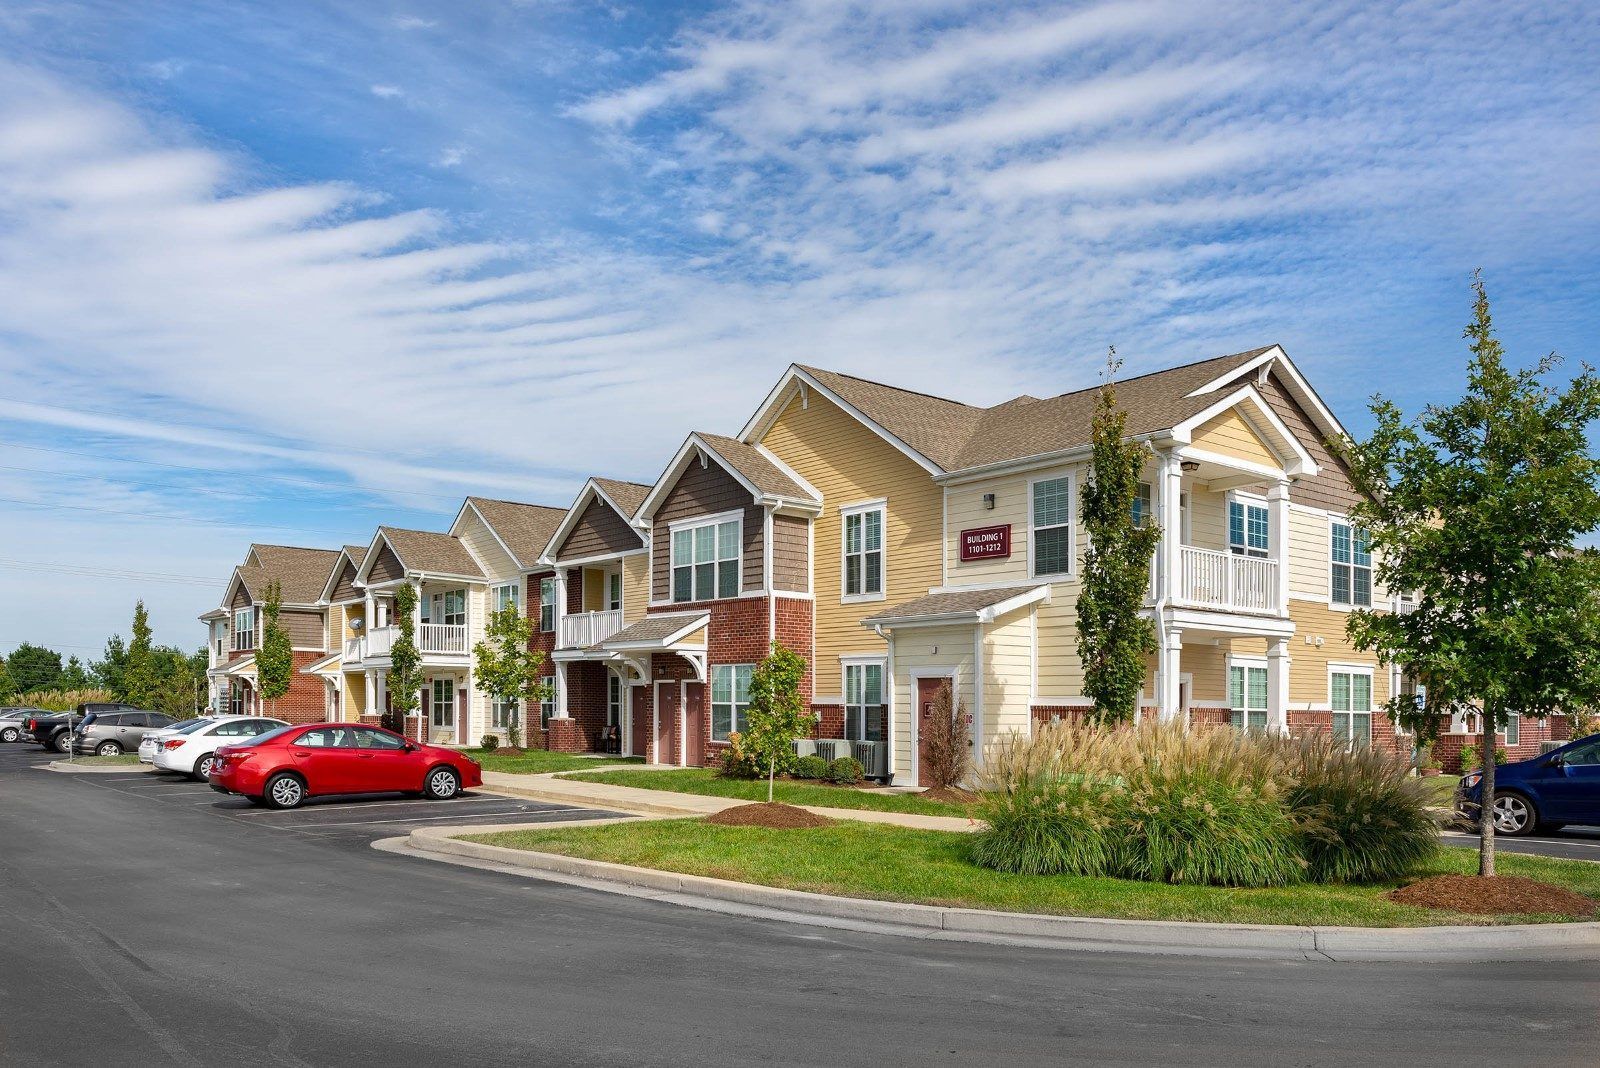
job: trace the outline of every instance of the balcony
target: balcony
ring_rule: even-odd
[[[558,648],[587,648],[612,636],[623,628],[623,612],[615,610],[568,614],[561,617],[558,638]]]
[[[420,623],[416,631],[416,642],[419,652],[425,656],[465,657],[469,654],[467,626],[463,624],[444,624]],[[344,647],[344,660],[348,664],[369,660],[389,659],[398,628],[392,625],[375,629],[365,635],[347,640]]]
[[[1179,547],[1180,574],[1176,592],[1178,602],[1197,607],[1249,613],[1281,614],[1285,607],[1278,602],[1278,561],[1184,545]]]

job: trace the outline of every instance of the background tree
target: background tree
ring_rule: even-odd
[[[1426,708],[1405,696],[1390,701],[1390,715],[1426,738],[1436,733],[1439,714],[1470,706],[1481,711],[1481,753],[1495,753],[1495,734],[1512,712],[1534,717],[1578,711],[1600,701],[1600,609],[1596,602],[1600,555],[1574,549],[1575,538],[1600,526],[1600,464],[1588,453],[1587,430],[1600,413],[1600,381],[1587,367],[1561,391],[1541,384],[1559,361],[1551,354],[1522,372],[1507,370],[1480,276],[1474,278],[1474,316],[1464,335],[1470,343],[1467,392],[1454,405],[1424,408],[1420,419],[1408,422],[1394,404],[1377,396],[1370,405],[1377,425],[1368,441],[1341,446],[1367,499],[1351,513],[1368,532],[1378,585],[1415,594],[1415,610],[1402,614],[1353,612],[1346,625],[1354,644],[1414,673],[1427,684]],[[1494,875],[1494,759],[1483,762],[1480,875]]]
[[[62,661],[59,653],[44,647],[25,642],[17,646],[7,659],[7,666],[17,692],[24,692],[57,688],[62,671]]]
[[[113,700],[126,700],[126,682],[127,650],[124,642],[120,635],[113,635],[107,640],[103,657],[89,666],[95,684],[115,695]]]
[[[79,690],[88,688],[91,680],[80,659],[76,655],[70,656],[58,679],[57,688],[65,690]]]
[[[1153,621],[1142,616],[1152,559],[1161,538],[1160,528],[1146,516],[1134,514],[1147,449],[1126,437],[1126,413],[1117,407],[1114,378],[1121,364],[1112,348],[1091,426],[1092,469],[1081,490],[1082,520],[1088,536],[1083,556],[1083,575],[1077,605],[1078,630],[1077,649],[1084,671],[1083,693],[1094,701],[1094,716],[1103,722],[1125,722],[1133,720],[1145,677],[1147,658],[1157,647]]]
[[[745,730],[741,732],[740,745],[760,762],[767,764],[769,783],[768,803],[772,803],[776,771],[792,763],[795,740],[810,733],[815,717],[802,701],[800,690],[806,670],[806,662],[801,656],[780,643],[773,642],[770,654],[752,669]]]
[[[263,592],[263,631],[256,653],[257,680],[261,696],[267,700],[272,711],[276,713],[276,701],[288,692],[292,675],[292,650],[290,637],[280,621],[282,605],[281,584],[275,580],[268,583]]]
[[[965,707],[954,701],[951,685],[947,682],[940,686],[931,705],[929,716],[919,727],[924,756],[919,766],[931,790],[950,790],[962,786],[971,771],[972,751]]]
[[[474,646],[478,686],[498,702],[515,702],[510,712],[506,732],[510,748],[521,748],[520,718],[524,709],[546,699],[550,687],[540,675],[544,654],[532,649],[533,625],[514,604],[492,613],[486,626],[485,639]]]
[[[157,683],[152,709],[181,719],[195,715],[200,709],[205,691],[206,651],[203,647],[193,655],[171,646],[161,646],[151,651]]]
[[[421,667],[421,655],[415,643],[415,613],[417,605],[417,590],[409,583],[404,583],[396,589],[394,599],[397,633],[391,647],[391,665],[388,677],[389,707],[385,720],[390,728],[404,733],[406,720],[420,709],[420,691],[424,683]],[[425,737],[425,725],[419,728],[419,737]]]
[[[0,704],[10,702],[18,691],[5,660],[0,657]]]
[[[139,708],[148,709],[154,704],[158,681],[151,653],[151,630],[146,609],[140,599],[136,604],[132,626],[132,639],[128,646],[123,679],[124,700]]]

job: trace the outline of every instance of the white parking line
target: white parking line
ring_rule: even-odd
[[[382,802],[359,802],[361,810],[382,807],[390,807],[399,805],[414,806],[421,804],[454,806],[460,804],[495,803],[487,799],[471,798],[463,798],[452,801],[424,801],[417,799]],[[255,816],[268,816],[282,814],[282,810],[260,809],[247,810]],[[310,812],[332,807],[332,805],[322,804],[296,810],[302,812]],[[219,798],[224,797],[239,797],[239,795],[226,795],[218,794]],[[328,795],[316,795],[317,800]]]
[[[1508,851],[1515,851],[1515,844],[1533,844],[1557,846],[1574,846],[1589,849],[1600,850],[1600,843],[1592,840],[1547,838],[1532,838],[1522,839],[1514,838],[1509,841],[1503,836],[1496,836],[1497,843],[1507,845]],[[1476,836],[1447,831],[1442,837],[1477,843],[1480,838]]]
[[[479,819],[520,815],[542,816],[562,812],[587,811],[579,806],[531,813],[523,812],[482,812],[466,813],[458,815],[331,823],[285,824],[281,825],[267,824],[275,829],[281,829],[311,832],[327,828],[346,827],[356,827],[411,822],[428,822],[444,819]]]

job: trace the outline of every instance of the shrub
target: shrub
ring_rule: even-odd
[[[487,752],[492,752],[498,749],[500,744],[498,737],[492,734],[484,734],[480,740],[480,748]]]
[[[813,754],[798,758],[793,773],[795,778],[806,780],[822,780],[827,778],[829,773],[829,765],[827,760],[823,757]]]
[[[1370,882],[1397,878],[1437,855],[1440,831],[1427,809],[1431,787],[1411,775],[1407,761],[1367,748],[1351,749],[1324,735],[1301,739],[1291,753],[1294,761],[1288,804],[1302,830],[1302,849],[1310,866],[1308,876],[1317,882]]]
[[[734,732],[729,735],[729,746],[721,753],[720,774],[724,777],[738,779],[757,779],[765,776],[765,769],[759,765],[757,757],[741,744],[742,740],[740,733]]]
[[[1112,829],[1118,818],[1123,788],[1121,782],[1092,783],[1084,774],[1064,772],[1051,745],[1031,745],[1028,739],[1016,735],[995,745],[984,778],[991,788],[983,797],[984,828],[973,837],[972,858],[979,865],[1004,872],[1033,875],[1067,874],[1098,876],[1109,874],[1112,857]]]
[[[862,764],[853,757],[841,757],[831,762],[828,766],[828,778],[832,783],[840,785],[852,785],[861,783],[864,778],[864,769]]]
[[[1461,751],[1461,767],[1463,772],[1481,767],[1482,762],[1480,745],[1472,744],[1463,747]],[[1497,766],[1507,763],[1508,755],[1504,747],[1496,746],[1495,751],[1495,759]]]

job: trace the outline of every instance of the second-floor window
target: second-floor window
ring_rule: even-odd
[[[541,632],[548,633],[553,633],[555,629],[556,593],[556,580],[552,577],[540,579],[539,590],[539,627]]]
[[[609,572],[606,577],[607,602],[606,607],[608,611],[618,611],[622,610],[623,593],[622,576],[620,572]]]
[[[1336,520],[1331,523],[1331,567],[1330,586],[1331,600],[1336,605],[1359,607],[1370,607],[1372,603],[1372,561],[1366,532],[1346,522]]]
[[[1033,482],[1031,490],[1031,561],[1035,578],[1070,574],[1072,559],[1071,498],[1071,478],[1064,476]]]
[[[848,510],[843,515],[843,593],[846,598],[875,599],[884,595],[883,541],[884,509],[883,505],[871,505]]]
[[[506,608],[517,608],[519,604],[519,586],[515,584],[505,584],[494,586],[491,590],[493,610],[497,612],[502,611]]]
[[[254,648],[254,608],[245,608],[235,611],[234,616],[233,647],[236,651]]]
[[[466,621],[466,590],[452,590],[433,594],[429,601],[424,603],[422,619],[424,623],[438,623],[452,625],[464,625]]]
[[[740,520],[732,519],[676,528],[672,532],[671,549],[672,601],[689,602],[739,596],[740,588]]]
[[[1269,555],[1269,539],[1270,521],[1267,507],[1232,499],[1229,503],[1229,548],[1233,554],[1265,558]]]

